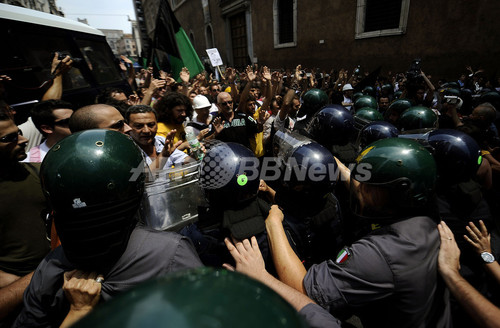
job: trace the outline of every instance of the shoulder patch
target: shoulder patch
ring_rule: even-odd
[[[249,121],[256,124],[257,123],[254,118],[250,117],[252,116],[247,116]]]
[[[336,259],[335,262],[337,264],[345,264],[351,256],[351,253],[348,247],[344,247],[338,254]]]

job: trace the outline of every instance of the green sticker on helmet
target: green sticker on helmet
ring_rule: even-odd
[[[238,185],[243,186],[247,184],[248,180],[247,176],[244,174],[238,176],[237,181]]]
[[[479,156],[478,159],[478,165],[481,165],[482,163],[482,156]]]

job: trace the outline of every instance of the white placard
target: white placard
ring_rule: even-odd
[[[212,48],[210,49],[206,49],[206,51],[208,55],[212,65],[214,67],[223,65],[223,63],[217,48]]]

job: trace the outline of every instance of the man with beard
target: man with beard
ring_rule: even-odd
[[[168,94],[159,101],[158,101],[154,107],[158,114],[158,128],[157,135],[166,137],[169,132],[176,129],[174,140],[174,144],[180,141],[185,141],[185,132],[183,123],[185,122],[186,118],[191,117],[193,111],[190,99],[185,95],[175,92],[173,92]]]
[[[156,135],[158,129],[157,118],[157,114],[155,110],[149,106],[143,105],[136,105],[130,107],[126,113],[125,118],[131,128],[129,134],[142,151],[147,164],[147,165],[161,168],[184,162],[188,157],[185,153],[176,149],[171,154],[166,161],[162,161],[162,157],[166,155],[164,152],[166,139],[164,137]],[[155,163],[160,161],[164,163],[161,167]]]
[[[14,122],[4,109],[0,109],[0,241],[0,302],[0,321],[4,320],[8,321],[7,316],[15,313],[17,306],[21,303],[24,290],[31,280],[32,272],[50,250],[50,245],[47,237],[45,225],[41,215],[46,207],[46,203],[42,191],[38,174],[41,164],[25,163],[18,162],[26,158],[25,148],[28,142]]]

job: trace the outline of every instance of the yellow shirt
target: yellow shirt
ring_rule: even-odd
[[[264,155],[263,138],[263,132],[259,132],[254,135],[255,136],[250,138],[249,143],[250,141],[250,146],[256,157],[261,157]],[[253,116],[253,117],[256,121],[258,119],[261,108],[260,106],[255,112]]]
[[[176,133],[174,139],[174,144],[179,141],[185,141],[185,135],[184,126],[181,124],[167,124],[159,122],[158,123],[157,136],[167,137],[165,136],[172,130],[176,129]]]

